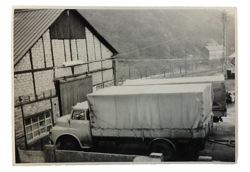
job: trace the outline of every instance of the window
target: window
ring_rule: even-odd
[[[30,143],[45,136],[49,133],[50,128],[52,127],[52,122],[51,111],[48,111],[41,113],[25,119],[25,126],[27,142]]]
[[[75,120],[85,120],[85,111],[81,110],[83,111],[78,110],[74,110],[76,111],[73,111],[72,119]]]

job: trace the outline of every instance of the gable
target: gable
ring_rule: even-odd
[[[119,53],[105,40],[103,36],[99,34],[91,24],[80,14],[75,10],[53,9],[23,9],[21,10],[19,9],[14,11],[14,43],[14,65],[16,65],[24,56],[27,52],[37,41],[49,28],[53,33],[51,39],[55,38],[59,39],[66,38],[76,38],[82,39],[80,38],[86,39],[85,30],[85,26],[110,50],[114,55]]]
[[[50,29],[50,33],[51,39],[84,39],[86,38],[85,31],[85,26],[81,19],[77,14],[76,12],[71,10],[67,11],[65,10],[56,20],[51,26]]]

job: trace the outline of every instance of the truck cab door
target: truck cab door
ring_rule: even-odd
[[[71,119],[69,125],[69,132],[74,135],[81,141],[82,145],[87,144],[91,142],[90,127],[90,122],[87,116],[86,110],[74,110],[72,113]]]

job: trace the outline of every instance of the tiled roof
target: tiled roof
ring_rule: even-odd
[[[15,10],[14,13],[14,35],[13,33],[14,39],[14,64],[18,63],[25,54],[31,47],[42,35],[59,16],[63,11],[63,9],[41,9],[37,10]]]

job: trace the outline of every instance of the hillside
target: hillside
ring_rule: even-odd
[[[128,10],[93,10],[87,9],[78,11],[113,45],[120,54],[119,58],[179,58],[183,58],[185,54],[189,54],[197,58],[204,57],[202,50],[205,45],[210,42],[217,42],[222,45],[222,29],[221,14],[222,10],[212,9],[183,9],[179,10],[173,9],[166,9],[152,10],[154,9]],[[235,37],[234,22],[233,12],[228,12],[229,20],[227,23],[227,45],[228,55],[235,50]],[[129,52],[150,46],[155,44],[159,45],[155,46],[128,54],[123,54]],[[159,43],[166,42],[163,44],[159,44]]]

